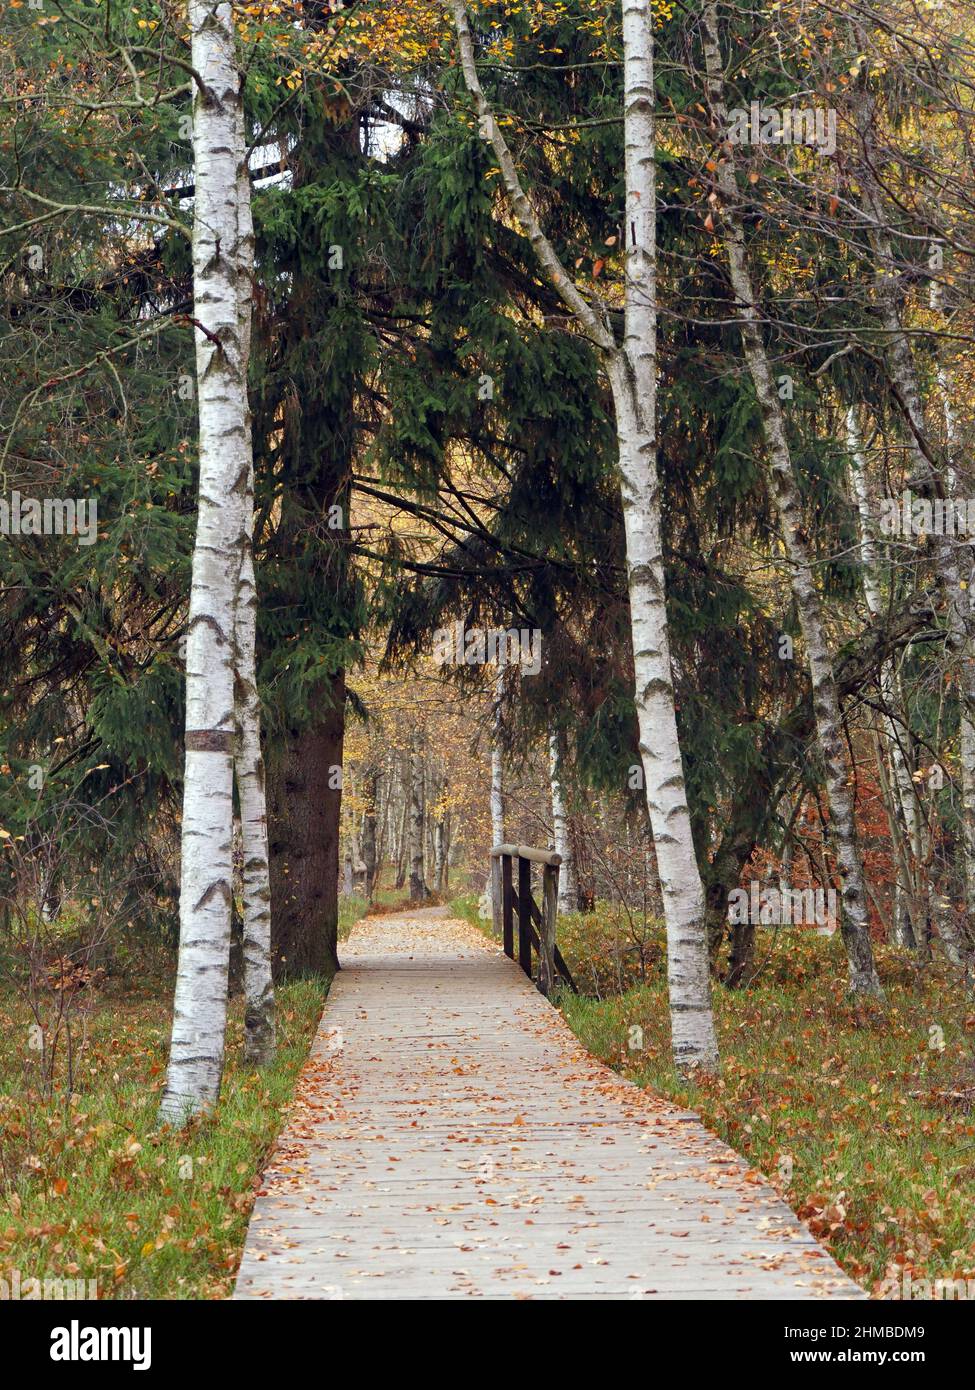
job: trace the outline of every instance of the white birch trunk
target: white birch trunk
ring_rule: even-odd
[[[411,903],[421,903],[426,900],[428,893],[424,873],[425,811],[424,800],[424,775],[425,753],[422,738],[419,734],[414,734],[411,744],[409,761],[410,773],[409,798],[409,858],[410,862],[409,893]]]
[[[561,858],[558,883],[557,906],[559,912],[574,912],[579,907],[564,784],[564,753],[563,739],[558,730],[552,729],[549,735],[549,764],[554,844],[554,848]]]
[[[651,8],[642,0],[623,0],[625,207],[626,274],[624,352],[616,355],[609,372],[616,409],[640,746],[667,931],[669,993],[674,1060],[679,1067],[694,1065],[716,1071],[718,1058],[711,1004],[704,890],[694,848],[677,727],[667,616],[656,445],[657,368],[655,83]]]
[[[492,722],[490,804],[492,847],[505,842],[504,798],[503,791],[503,755],[501,745],[501,705],[504,681],[504,667],[499,665],[495,686]],[[500,859],[492,857],[490,868],[490,887],[493,930],[500,936],[502,929],[502,883]]]
[[[490,802],[493,844],[504,843],[503,761],[502,750],[496,743],[491,749],[491,779]]]
[[[398,793],[402,799],[396,839],[396,876],[395,885],[397,889],[402,888],[407,872],[409,807],[410,801],[408,783],[408,774],[401,761],[398,766]]]
[[[759,404],[771,465],[770,487],[776,507],[809,666],[818,739],[825,770],[835,854],[841,878],[843,908],[841,930],[848,957],[850,991],[881,995],[870,943],[867,894],[862,865],[856,843],[852,799],[848,783],[839,697],[824,631],[820,601],[808,547],[802,529],[801,497],[793,468],[781,405],[766,354],[745,248],[732,148],[729,142],[719,154],[716,180],[724,201],[722,238],[739,315],[745,356]],[[716,3],[710,0],[703,9],[703,37],[708,93],[713,113],[723,131],[728,129]]]
[[[365,804],[363,816],[362,839],[362,859],[364,867],[364,881],[365,895],[368,902],[372,903],[376,882],[376,872],[382,845],[382,833],[377,824],[377,818],[380,775],[379,771],[374,767],[368,771],[365,782]]]
[[[880,619],[884,612],[879,555],[875,533],[866,461],[855,409],[851,406],[847,411],[846,426],[851,481],[857,508],[862,585],[867,608],[871,618]],[[895,793],[892,809],[898,818],[891,832],[912,847],[916,843],[919,809],[916,790],[904,751],[903,741],[907,734],[903,724],[885,713],[881,722],[888,762],[892,770]],[[912,875],[914,882],[905,879],[905,866],[898,856],[897,893],[894,914],[894,943],[904,949],[914,946],[914,910],[908,912],[913,930],[906,930],[905,909],[920,893],[917,871]],[[891,662],[883,663],[880,674],[881,695],[885,710],[896,710],[896,690]]]
[[[480,84],[464,0],[449,0],[457,29],[463,74],[497,158],[511,209],[549,279],[603,359],[612,390],[616,413],[635,675],[635,693],[647,803],[655,844],[667,932],[668,982],[674,1064],[714,1071],[719,1061],[711,1005],[703,886],[695,855],[678,739],[666,610],[656,453],[656,288],[654,88],[652,18],[644,0],[623,0],[625,173],[626,177],[626,323],[623,349],[618,346],[605,318],[578,290],[543,231]]]
[[[232,791],[235,723],[234,656],[236,593],[240,575],[247,470],[241,467],[248,439],[245,344],[240,336],[240,238],[238,166],[240,83],[235,54],[231,5],[190,0],[191,61],[207,92],[194,91],[193,132],[195,178],[193,260],[198,396],[200,472],[197,529],[193,555],[186,656],[185,774],[181,844],[180,944],[169,1067],[159,1116],[176,1124],[217,1103],[223,1069],[232,899]]]
[[[342,892],[344,897],[351,897],[354,893],[354,882],[353,851],[348,848],[345,853],[343,864],[343,885]]]
[[[441,896],[445,889],[446,861],[446,795],[448,782],[445,774],[440,780],[437,792],[433,825],[433,873],[434,891]]]
[[[271,961],[271,904],[265,778],[261,742],[260,709],[256,669],[256,627],[258,604],[253,558],[254,476],[250,413],[248,409],[241,461],[247,473],[242,557],[235,613],[237,741],[235,771],[240,813],[243,868],[243,940],[245,1019],[244,1057],[249,1066],[266,1066],[273,1060],[275,1048],[274,996]],[[253,299],[254,239],[243,101],[238,104],[238,214],[240,233],[239,316],[245,371],[250,352]]]
[[[245,1059],[250,1065],[265,1066],[273,1059],[275,1044],[274,997],[271,961],[271,903],[264,763],[261,749],[260,706],[256,682],[255,637],[257,597],[250,543],[245,548],[237,600],[237,727],[236,777],[240,809],[243,857],[243,941],[245,1013]]]
[[[960,741],[962,850],[966,891],[966,911],[970,927],[975,924],[975,717],[971,702],[963,700],[960,712]],[[957,489],[957,456],[960,443],[953,401],[954,385],[951,371],[940,363],[937,370],[937,381],[945,425],[945,436],[948,458],[948,494],[955,497]],[[973,665],[973,644],[975,640],[975,577],[972,548],[970,544],[965,547],[960,568],[963,583],[967,583],[967,590],[960,593],[960,603],[967,611],[964,667],[970,671]],[[934,274],[930,288],[930,309],[944,322],[943,288]],[[960,942],[951,939],[946,945],[948,956],[956,963],[961,963]],[[931,261],[936,270],[939,258],[934,254],[937,247],[932,247]]]
[[[502,702],[504,687],[504,669],[502,665],[498,671],[495,683],[492,716],[490,809],[493,845],[503,844],[505,835],[503,757],[501,744],[502,722]]]
[[[857,114],[865,158],[861,174],[861,203],[876,261],[875,298],[885,335],[888,371],[905,418],[907,447],[915,469],[916,485],[923,487],[930,496],[943,496],[953,490],[954,421],[949,396],[942,397],[949,438],[947,479],[941,480],[930,456],[923,406],[912,348],[899,313],[897,273],[891,237],[874,174],[870,103],[864,99]],[[969,657],[975,643],[975,614],[972,607],[970,557],[966,562],[964,578],[951,537],[936,534],[932,537],[935,566],[947,606],[947,647],[958,669],[961,715],[963,860],[969,921],[975,920],[975,770],[975,664]],[[936,916],[947,956],[958,965],[967,946],[959,940],[953,917],[935,897]],[[940,308],[939,288],[932,284],[932,308]],[[968,775],[964,763],[967,753],[971,758]]]

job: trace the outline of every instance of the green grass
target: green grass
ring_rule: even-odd
[[[101,1298],[219,1298],[230,1294],[261,1172],[282,1120],[322,1009],[328,983],[307,979],[278,991],[279,1047],[275,1065],[258,1074],[242,1066],[242,1008],[237,1002],[231,1010],[222,1098],[214,1116],[180,1133],[158,1130],[156,1117],[168,1048],[170,991],[159,984],[123,993],[115,986],[89,999],[86,1035],[76,1055],[73,1091],[65,1097],[63,1073],[51,1099],[38,1089],[38,1056],[29,1048],[29,1017],[20,998],[9,992],[0,997],[0,1023],[5,1041],[0,1068],[0,1278],[51,1278],[96,1280]]]
[[[691,1083],[676,1075],[670,1061],[662,934],[603,906],[597,914],[560,918],[559,942],[583,994],[560,998],[567,1021],[590,1051],[633,1080],[698,1111],[707,1124],[764,1171],[845,1268],[868,1287],[907,1268],[914,1279],[975,1278],[975,1006],[945,965],[917,966],[903,955],[879,946],[878,963],[889,996],[886,1006],[852,1004],[845,994],[845,964],[840,941],[781,932],[750,991],[714,991],[722,1060],[721,1078]],[[0,1277],[97,1279],[101,1297],[220,1298],[230,1293],[262,1167],[282,1121],[327,992],[327,982],[306,980],[279,990],[279,1052],[275,1066],[258,1075],[243,1067],[241,1005],[231,1006],[223,1096],[215,1116],[178,1134],[156,1129],[168,1041],[171,982],[144,972],[135,988],[116,977],[82,990],[72,1094],[65,1097],[63,1062],[53,1096],[42,1095],[26,1007],[12,991],[0,996]],[[477,915],[476,895],[453,900],[451,910],[490,934]],[[366,912],[363,899],[343,902],[343,935]],[[398,907],[402,896],[385,889],[379,907]],[[759,958],[772,942],[763,932]]]
[[[758,959],[767,958],[757,981],[748,991],[713,990],[722,1061],[720,1078],[692,1083],[676,1074],[670,1059],[663,934],[636,928],[618,911],[603,906],[594,915],[559,918],[558,941],[583,995],[559,997],[564,1016],[587,1049],[630,1079],[700,1113],[705,1123],[762,1170],[844,1268],[869,1289],[909,1269],[914,1279],[975,1278],[975,1005],[951,970],[940,962],[921,967],[903,954],[879,945],[875,951],[887,994],[887,1005],[854,1004],[846,992],[845,958],[840,940],[792,932],[760,933]],[[476,897],[454,901],[453,910],[478,926]]]
[[[133,959],[114,959],[107,979],[100,972],[75,995],[72,1031],[74,1052],[70,1081],[63,1039],[52,1087],[45,1086],[38,1054],[31,1047],[32,1016],[12,983],[0,987],[0,1028],[5,1041],[0,1060],[0,1279],[49,1279],[96,1280],[101,1298],[220,1298],[231,1291],[261,1173],[279,1131],[324,1004],[329,981],[309,979],[284,986],[277,991],[279,1047],[274,1065],[258,1074],[242,1065],[243,1023],[241,1000],[232,1001],[228,1023],[227,1058],[220,1103],[214,1115],[178,1134],[157,1128],[157,1111],[165,1075],[173,982],[171,954],[158,950]],[[339,937],[344,940],[369,908],[363,897],[340,898]],[[379,907],[396,904],[403,895],[387,888],[376,894]],[[70,932],[62,925],[47,946],[55,952],[61,937],[70,945]],[[17,958],[9,959],[3,972],[9,979],[23,973]],[[58,995],[48,990],[44,1013],[53,1016]]]
[[[339,896],[338,929],[339,942],[347,940],[353,928],[363,917],[384,909],[395,909],[408,906],[408,894],[402,889],[377,887],[371,904],[363,896]]]

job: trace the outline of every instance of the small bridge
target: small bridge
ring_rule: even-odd
[[[519,966],[472,927],[437,907],[366,920],[355,929],[330,993],[314,1046],[255,1206],[235,1290],[239,1299],[653,1299],[658,1298],[799,1299],[863,1297],[762,1177],[703,1127],[698,1118],[626,1082],[587,1053],[527,974],[526,923],[530,923],[545,953],[546,929],[526,908],[532,893],[520,866],[506,897],[522,931]],[[499,875],[512,878],[514,861],[537,862],[498,846]]]
[[[501,844],[491,849],[491,876],[492,904],[495,933],[502,941],[505,954],[514,960],[514,927],[516,915],[518,926],[518,963],[529,979],[533,978],[533,950],[537,958],[537,983],[541,992],[550,998],[559,979],[575,993],[575,984],[556,943],[556,926],[560,856],[552,851],[510,844]],[[542,865],[543,909],[539,909],[531,890],[531,870],[534,863]],[[517,863],[517,891],[514,886],[513,866]]]

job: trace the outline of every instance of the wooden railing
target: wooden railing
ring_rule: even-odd
[[[576,987],[556,943],[556,927],[559,869],[562,859],[556,852],[519,845],[503,844],[491,848],[491,892],[495,933],[502,937],[504,950],[511,960],[515,960],[514,922],[517,915],[518,929],[518,963],[529,978],[533,978],[532,950],[537,954],[537,986],[549,998],[559,978],[575,993]],[[531,889],[531,867],[534,862],[542,865],[542,910],[535,901]],[[513,861],[517,861],[517,888],[514,881]]]

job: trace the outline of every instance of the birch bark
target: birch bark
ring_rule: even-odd
[[[253,557],[254,475],[250,409],[245,420],[241,465],[247,476],[241,565],[236,598],[235,627],[235,689],[237,738],[235,772],[240,814],[243,861],[243,939],[245,1018],[244,1057],[249,1066],[266,1066],[274,1059],[275,1025],[271,956],[271,901],[265,775],[261,743],[260,705],[256,669],[256,626],[258,603]],[[243,104],[240,100],[237,114],[239,257],[238,295],[241,343],[244,362],[246,404],[246,366],[250,355],[254,262],[254,238]]]
[[[867,610],[872,618],[882,618],[884,610],[879,553],[877,547],[865,455],[855,408],[851,405],[846,416],[846,430],[852,488],[857,507],[861,577]],[[892,837],[900,843],[913,846],[917,843],[919,809],[916,790],[904,750],[906,724],[885,713],[880,722],[896,795],[891,802],[896,821],[891,827]],[[902,948],[912,948],[916,941],[916,903],[921,885],[904,877],[909,865],[899,855],[894,923],[894,942]],[[895,710],[897,693],[891,662],[883,663],[880,674],[881,695],[885,710]],[[917,865],[911,878],[917,879]],[[902,910],[909,905],[907,914]]]
[[[501,706],[504,684],[504,668],[500,665],[495,683],[492,716],[490,809],[491,821],[492,847],[505,842],[504,800],[503,793],[503,754],[501,744]],[[498,937],[502,931],[502,891],[501,860],[492,856],[490,868],[490,887],[493,930]]]
[[[406,771],[401,761],[398,767],[398,792],[402,799],[398,825],[396,856],[396,871],[395,886],[398,891],[405,884],[408,868],[408,835],[410,796],[408,783],[409,779],[408,769],[409,758],[407,754],[406,762],[407,766]]]
[[[656,209],[653,40],[651,11],[645,0],[623,0],[626,271],[624,343],[618,345],[606,319],[577,288],[545,234],[480,84],[465,0],[448,0],[457,31],[463,73],[481,124],[494,149],[509,205],[547,277],[601,356],[613,394],[616,415],[621,493],[624,516],[637,715],[647,803],[655,845],[667,932],[668,978],[673,1055],[676,1066],[717,1070],[718,1057],[711,1005],[703,886],[694,848],[678,737],[667,617],[656,452]]]
[[[379,854],[379,845],[377,839],[377,805],[379,789],[379,772],[375,767],[367,772],[365,784],[365,804],[363,816],[362,839],[362,858],[365,869],[365,894],[368,902],[372,902],[376,881],[376,873]]]
[[[159,1114],[164,1121],[180,1123],[217,1103],[223,1069],[232,897],[232,794],[235,723],[234,652],[236,595],[240,575],[248,472],[242,465],[249,435],[246,383],[246,343],[242,341],[240,295],[242,225],[239,216],[239,131],[240,81],[235,54],[232,10],[230,3],[190,0],[191,62],[205,89],[194,89],[193,136],[195,178],[193,264],[200,467],[197,530],[193,554],[186,655],[186,717],[183,814],[181,840],[180,944],[169,1067]]]
[[[966,891],[966,910],[969,924],[975,924],[975,712],[970,701],[963,700],[960,715],[961,815],[963,860]],[[960,443],[953,399],[954,387],[952,371],[940,362],[937,369],[938,391],[941,399],[948,459],[948,492],[953,498],[956,494],[958,482],[957,457]],[[968,587],[959,594],[959,603],[967,612],[964,665],[969,671],[973,664],[973,645],[975,637],[975,554],[970,543],[965,548],[960,566],[961,580]],[[944,293],[938,276],[941,260],[940,247],[933,245],[929,261],[932,271],[929,300],[931,310],[941,324],[945,323]],[[954,954],[959,955],[959,943],[954,942]],[[949,942],[949,956],[953,946]]]
[[[579,906],[565,792],[564,769],[565,752],[564,739],[558,730],[552,729],[549,735],[550,782],[553,824],[554,848],[561,858],[558,883],[557,906],[560,912],[575,912]]]
[[[782,409],[762,336],[761,322],[747,260],[732,147],[728,143],[718,158],[716,181],[723,200],[721,234],[740,320],[744,352],[757,397],[770,459],[770,481],[809,665],[819,746],[823,760],[831,814],[831,829],[841,881],[842,915],[841,930],[848,958],[850,992],[882,995],[872,956],[866,886],[856,841],[852,800],[847,779],[839,696],[830,658],[811,558],[802,527],[801,498],[792,462]],[[703,41],[709,102],[721,130],[729,129],[716,2],[711,0],[703,8]]]
[[[445,887],[446,865],[446,800],[448,781],[446,773],[435,784],[433,832],[433,873],[434,891],[439,895],[443,894]]]
[[[424,777],[425,751],[421,734],[414,734],[411,743],[409,761],[409,855],[410,865],[409,894],[411,903],[422,903],[428,896],[424,872],[424,840],[425,826]]]
[[[905,421],[907,450],[914,466],[913,484],[929,497],[943,498],[952,492],[955,480],[951,460],[954,450],[954,420],[949,394],[943,394],[949,458],[945,480],[939,475],[930,445],[914,357],[899,306],[899,280],[890,231],[875,173],[871,100],[864,93],[855,112],[863,154],[860,172],[860,204],[875,259],[874,296],[884,333],[887,368]],[[947,609],[947,646],[958,670],[961,704],[962,808],[962,845],[969,921],[975,911],[975,662],[970,658],[975,645],[975,612],[972,607],[970,549],[964,578],[951,536],[938,534],[932,536],[935,566]],[[935,896],[935,909],[946,954],[959,965],[969,944],[960,940],[949,906]],[[932,309],[941,307],[936,282],[931,283]],[[943,371],[938,375],[944,389],[946,381]]]

